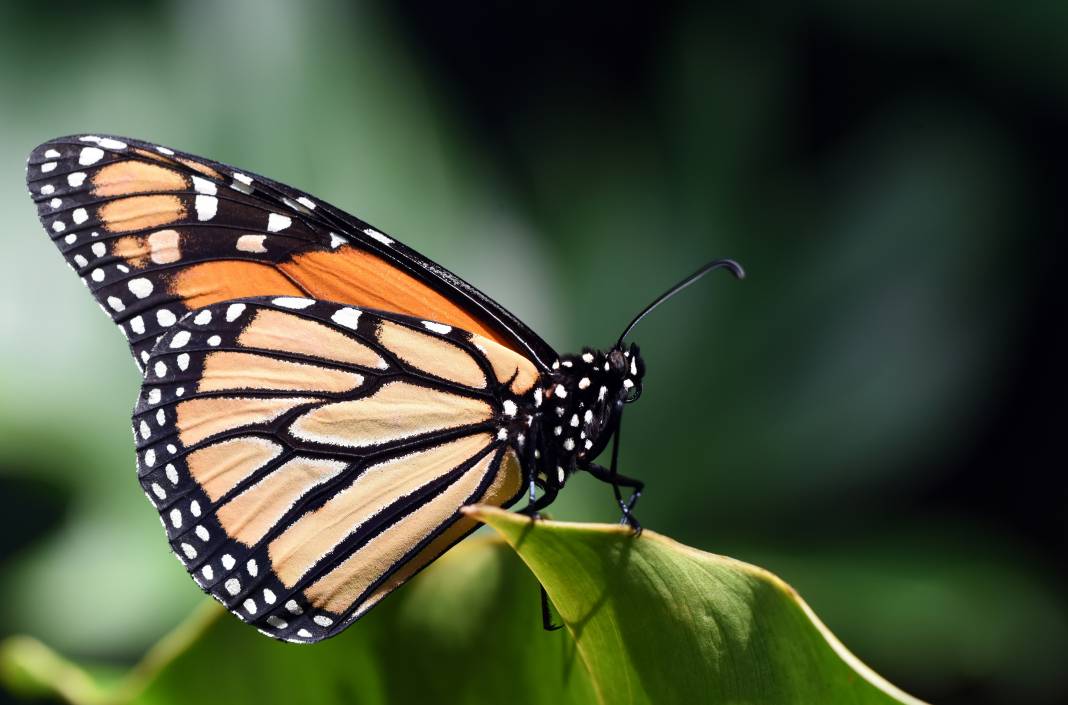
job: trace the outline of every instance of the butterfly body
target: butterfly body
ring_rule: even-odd
[[[538,448],[538,468],[548,483],[558,490],[576,469],[585,467],[600,454],[617,427],[623,404],[637,396],[645,369],[637,345],[625,350],[616,347],[607,352],[586,348],[581,353],[563,355],[543,378],[543,401],[536,416],[537,424],[535,436],[540,442]]]

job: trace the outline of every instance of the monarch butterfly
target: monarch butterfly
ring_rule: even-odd
[[[657,304],[711,270],[724,267],[741,279],[744,271],[732,260],[713,261],[657,299],[635,318],[610,350],[561,355],[503,307],[450,272],[374,228],[319,199],[258,175],[151,143],[109,136],[79,135],[50,140],[31,151],[26,178],[43,226],[99,304],[125,335],[144,379],[133,417],[138,479],[160,516],[172,550],[201,588],[267,636],[305,644],[334,636],[476,527],[459,509],[480,501],[508,507],[527,493],[531,515],[551,503],[571,474],[582,469],[611,485],[625,521],[640,529],[632,511],[644,485],[615,471],[622,406],[638,398],[645,369],[637,346],[623,341],[636,323]],[[592,462],[614,438],[610,468]]]

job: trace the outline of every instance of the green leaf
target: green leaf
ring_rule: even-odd
[[[850,704],[921,703],[872,672],[835,638],[791,587],[769,572],[746,563],[696,550],[648,530],[636,538],[627,527],[538,521],[492,507],[476,507],[468,512],[496,529],[511,544],[544,586],[574,639],[601,703],[803,703]]]
[[[647,530],[640,538],[617,526],[536,521],[494,508],[478,507],[468,511],[495,528],[514,549],[494,537],[471,539],[458,546],[339,637],[313,647],[284,644],[262,637],[207,600],[191,617],[149,651],[138,665],[122,676],[113,668],[78,666],[31,637],[13,637],[0,645],[0,679],[8,689],[28,696],[51,695],[76,705],[174,704],[192,702],[226,702],[230,705],[294,702],[377,704],[403,702],[554,704],[696,703],[847,704],[920,703],[871,673],[834,638],[790,587],[768,572],[745,563],[697,551]],[[568,628],[552,634],[541,631],[536,584],[527,566],[545,586]]]

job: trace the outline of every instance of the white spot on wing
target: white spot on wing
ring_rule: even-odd
[[[234,180],[231,185],[231,188],[245,194],[253,194],[252,182],[253,183],[252,177],[236,172],[233,174]]]
[[[364,233],[373,239],[385,245],[392,245],[394,241],[382,233],[372,228],[365,228]]]
[[[152,292],[154,287],[151,281],[146,278],[136,278],[129,281],[127,285],[129,290],[139,299],[147,298]]]
[[[191,335],[189,331],[181,330],[174,335],[169,344],[170,348],[175,349],[183,347],[189,342]]]
[[[282,307],[297,310],[306,308],[314,304],[314,300],[306,298],[296,297],[277,297],[272,300],[272,304]]]
[[[97,147],[84,147],[79,154],[79,164],[85,166],[92,165],[104,157],[104,151]]]
[[[47,173],[52,171],[56,168],[57,164],[56,162],[46,162],[41,167],[41,173]]]
[[[75,172],[67,175],[67,180],[68,184],[72,187],[80,187],[83,183],[86,177],[86,172]]]
[[[203,221],[211,220],[216,215],[218,203],[217,198],[213,196],[203,195],[198,195],[195,200],[195,206],[197,213],[198,220]]]
[[[354,330],[357,328],[359,318],[362,312],[360,310],[346,307],[337,310],[331,316],[331,320],[338,324]]]
[[[287,228],[291,225],[292,221],[289,217],[280,214],[270,213],[268,217],[267,228],[268,232],[278,232]]]
[[[429,330],[441,334],[448,334],[452,329],[452,327],[448,325],[430,321],[423,321],[422,325]]]
[[[266,235],[246,234],[240,236],[236,242],[236,249],[240,251],[251,253],[265,253],[268,251],[264,245]]]
[[[235,303],[229,305],[225,314],[225,320],[228,322],[232,322],[238,318],[242,314],[246,307],[245,303]]]
[[[217,194],[217,188],[215,183],[199,176],[193,175],[192,179],[195,191],[200,194],[213,196]]]
[[[157,311],[156,316],[158,324],[163,327],[170,327],[176,323],[177,319],[174,313],[167,309],[164,308]]]

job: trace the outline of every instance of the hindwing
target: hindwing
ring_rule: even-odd
[[[480,501],[507,507],[521,495],[530,471],[522,466],[522,422],[516,410],[529,409],[540,373],[533,363],[498,342],[443,323],[306,298],[284,296],[223,302],[192,311],[166,331],[147,358],[143,388],[133,416],[141,485],[161,516],[171,547],[199,585],[241,618],[276,638],[309,643],[334,635],[470,531],[475,523],[458,513],[462,506]]]

